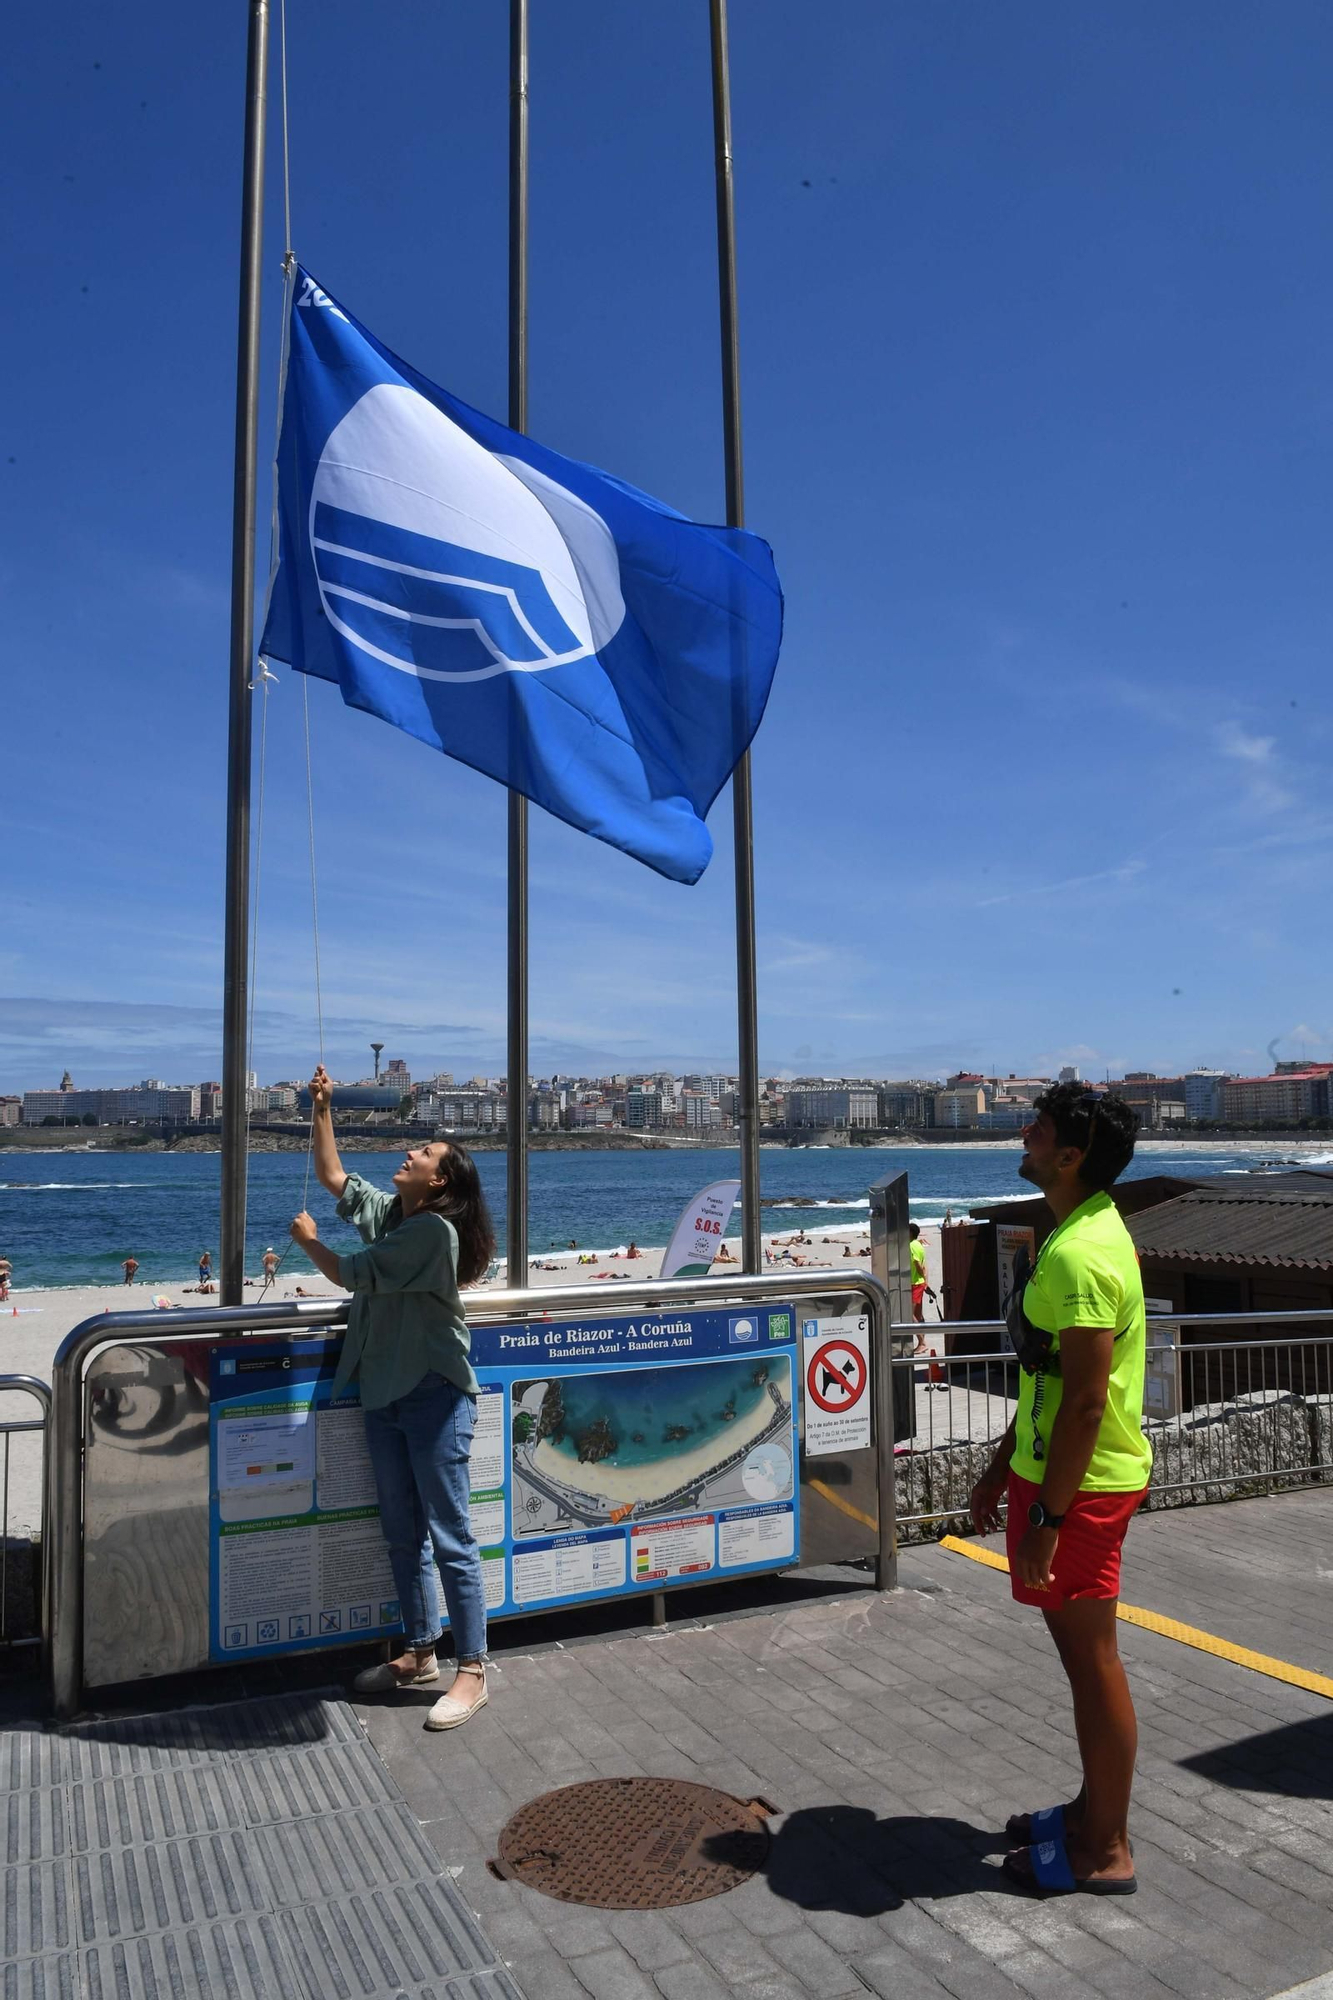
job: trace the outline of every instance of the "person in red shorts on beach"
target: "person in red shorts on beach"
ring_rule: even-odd
[[[1137,1744],[1136,1717],[1116,1639],[1121,1550],[1127,1526],[1147,1487],[1153,1455],[1142,1426],[1146,1326],[1142,1285],[1133,1243],[1107,1191],[1132,1159],[1138,1117],[1124,1101],[1073,1082],[1054,1085],[1035,1100],[1033,1121],[1024,1128],[1020,1174],[1043,1192],[1056,1223],[1009,1312],[1010,1327],[1021,1364],[1018,1411],[970,1502],[978,1534],[1000,1527],[1000,1503],[1008,1492],[1007,1539],[1013,1597],[1041,1608],[1071,1687],[1084,1784],[1073,1802],[1010,1818],[1006,1831],[1020,1844],[1002,1864],[1009,1878],[1031,1893],[1131,1894],[1136,1888],[1127,1823]]]

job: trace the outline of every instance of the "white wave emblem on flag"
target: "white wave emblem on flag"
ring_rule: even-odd
[[[602,516],[569,490],[517,459],[489,453],[418,392],[403,385],[378,384],[365,393],[328,436],[312,483],[308,531],[324,615],[346,641],[386,665],[425,680],[468,683],[506,672],[540,672],[590,657],[613,638],[625,616],[615,544]]]

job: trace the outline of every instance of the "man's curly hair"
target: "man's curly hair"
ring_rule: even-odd
[[[1034,1110],[1048,1114],[1061,1144],[1088,1150],[1079,1168],[1079,1179],[1094,1192],[1103,1192],[1117,1180],[1131,1160],[1140,1123],[1138,1115],[1123,1099],[1109,1092],[1095,1093],[1081,1082],[1072,1081],[1055,1084],[1035,1097]]]

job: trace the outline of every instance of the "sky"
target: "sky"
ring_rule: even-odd
[[[1333,134],[1327,115],[1333,15],[1319,0],[991,4],[991,0],[731,0],[747,523],[773,544],[787,599],[784,652],[753,756],[761,1066],[766,1073],[1121,1072],[1333,1055],[1329,874]],[[14,17],[0,133],[6,187],[0,448],[5,913],[0,945],[0,1091],[220,1074],[229,570],[246,6],[71,5]],[[706,0],[532,0],[530,431],[710,522],[724,511]],[[505,415],[507,9],[448,0],[289,0],[292,241],[303,263],[391,347],[466,401]],[[505,800],[500,788],[308,684],[324,1048],[336,1075],[364,1074],[373,1037],[417,1072],[500,1073],[505,1045]],[[686,889],[534,810],[531,837],[532,1073],[736,1063],[731,813],[726,792],[709,820],[717,852],[700,885]],[[301,677],[282,670],[267,699],[255,976],[254,1066],[267,1078],[305,1073],[318,1048]],[[266,215],[262,522],[269,518],[284,234],[276,92]]]

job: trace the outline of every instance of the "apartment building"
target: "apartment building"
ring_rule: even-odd
[[[174,1087],[153,1080],[125,1090],[88,1090],[64,1089],[23,1093],[21,1122],[25,1125],[41,1125],[49,1116],[63,1122],[82,1122],[86,1117],[100,1125],[151,1123],[182,1125],[197,1121],[201,1112],[199,1087]]]
[[[1183,1097],[1187,1119],[1194,1121],[1215,1121],[1222,1117],[1222,1087],[1229,1078],[1229,1073],[1213,1069],[1201,1068],[1188,1073],[1183,1078]]]
[[[790,1129],[875,1129],[879,1119],[878,1091],[870,1085],[813,1084],[790,1087],[786,1094],[787,1122]]]
[[[1286,1071],[1263,1077],[1230,1077],[1221,1086],[1222,1116],[1227,1123],[1246,1125],[1295,1124],[1304,1119],[1328,1116],[1330,1112],[1330,1076],[1333,1066],[1317,1065],[1298,1071]]]
[[[955,1084],[935,1093],[935,1129],[954,1129],[975,1127],[979,1125],[987,1110],[985,1094],[980,1077]]]

